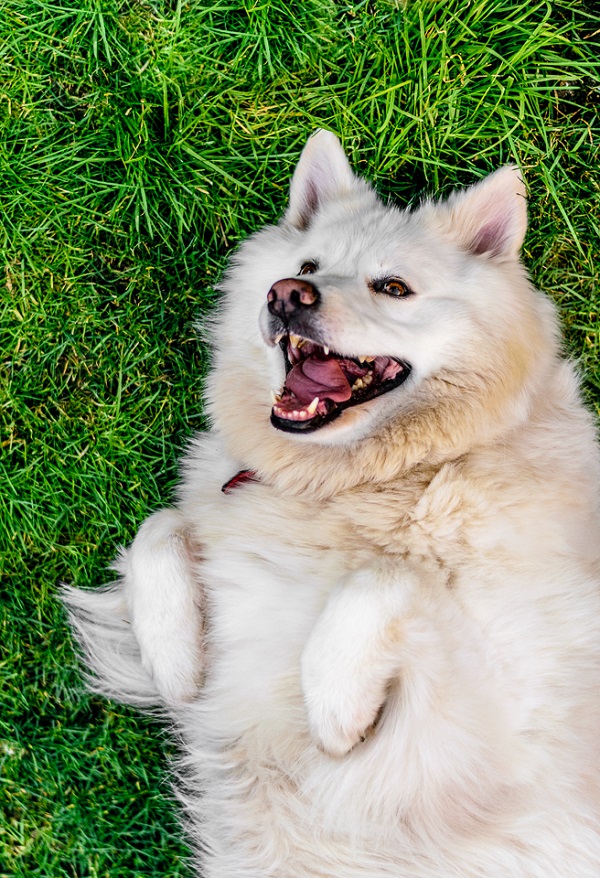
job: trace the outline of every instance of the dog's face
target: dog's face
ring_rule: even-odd
[[[279,226],[265,228],[243,245],[226,280],[227,297],[218,342],[217,371],[236,360],[246,380],[246,391],[235,396],[237,407],[246,410],[246,430],[259,418],[289,442],[345,446],[367,438],[396,419],[414,418],[416,410],[439,404],[446,387],[450,396],[490,393],[490,409],[502,395],[504,407],[517,407],[540,358],[545,360],[554,343],[553,315],[547,301],[530,286],[518,257],[527,223],[524,185],[515,167],[506,167],[441,203],[428,202],[412,213],[383,204],[366,183],[354,175],[335,136],[321,131],[307,142],[293,178],[288,209]],[[226,396],[222,394],[214,409],[217,416]]]
[[[262,305],[259,322],[265,343],[279,346],[273,369],[277,399],[273,407],[272,422],[275,428],[292,433],[325,432],[329,440],[353,430],[364,434],[371,425],[403,407],[410,383],[417,384],[444,368],[459,367],[470,337],[476,308],[470,307],[465,290],[469,268],[460,252],[431,231],[419,216],[400,212],[368,197],[351,202],[334,202],[314,217],[290,259],[290,276],[279,280],[270,287]]]

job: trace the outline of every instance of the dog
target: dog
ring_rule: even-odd
[[[119,579],[106,589],[64,591],[72,624],[90,669],[92,689],[126,703],[163,710],[184,742],[179,784],[202,878],[596,878],[600,873],[600,618],[599,459],[593,418],[582,404],[575,367],[563,357],[555,307],[529,280],[519,256],[527,224],[526,192],[517,167],[504,166],[468,188],[406,211],[381,202],[372,187],[354,174],[337,137],[321,130],[308,140],[292,178],[288,206],[280,222],[251,236],[234,255],[222,285],[222,304],[210,331],[214,355],[205,398],[212,428],[193,440],[185,456],[176,503],[150,516],[116,563]]]

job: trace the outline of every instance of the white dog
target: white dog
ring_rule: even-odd
[[[288,209],[278,226],[265,228],[241,246],[223,283],[224,299],[213,329],[214,360],[206,398],[213,428],[195,440],[187,455],[177,504],[150,517],[118,562],[119,581],[101,592],[66,591],[71,617],[100,691],[128,703],[164,706],[185,740],[184,799],[198,850],[198,874],[209,878],[597,878],[600,874],[600,614],[599,463],[593,421],[582,405],[573,366],[560,357],[556,316],[551,303],[530,284],[518,256],[526,228],[525,190],[517,169],[506,166],[470,188],[408,212],[382,204],[368,184],[354,176],[336,137],[323,130],[309,140],[294,174]]]

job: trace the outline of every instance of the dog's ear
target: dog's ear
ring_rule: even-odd
[[[518,168],[513,165],[507,165],[492,173],[479,182],[462,191],[452,193],[442,207],[446,212],[450,230],[462,247],[473,254],[486,255],[502,259],[514,259],[518,257],[527,227],[526,190]]]
[[[353,173],[338,138],[331,132],[321,129],[311,136],[302,152],[291,182],[289,206],[284,219],[301,230],[308,227],[313,217],[324,203],[348,192],[355,186],[357,179]]]

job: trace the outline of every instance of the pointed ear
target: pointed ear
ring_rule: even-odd
[[[357,181],[338,139],[332,132],[321,129],[311,136],[303,150],[291,181],[289,205],[285,218],[293,225],[301,229],[307,228],[315,214],[323,204],[351,190]]]
[[[447,211],[450,230],[464,249],[474,254],[506,259],[518,258],[527,227],[526,190],[518,168],[513,165],[507,165],[489,175],[481,181],[463,191],[453,193],[444,205]]]

